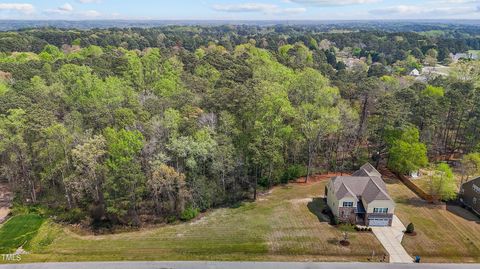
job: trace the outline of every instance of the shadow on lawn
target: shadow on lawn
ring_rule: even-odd
[[[323,213],[325,209],[328,209],[328,206],[326,204],[326,200],[323,198],[313,198],[313,200],[307,204],[308,210],[312,213],[317,217],[320,222],[330,222],[330,217],[327,215]]]
[[[480,224],[480,218],[473,213],[467,209],[462,207],[462,205],[457,201],[450,201],[452,202],[447,202],[446,208],[449,212],[469,221],[473,221],[479,224]]]

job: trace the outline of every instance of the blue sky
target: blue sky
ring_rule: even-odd
[[[382,19],[480,19],[480,0],[406,0],[402,1],[384,0],[178,0],[174,1],[166,0],[0,0],[0,19],[69,19],[73,20],[90,19],[170,19],[249,20],[331,20]]]

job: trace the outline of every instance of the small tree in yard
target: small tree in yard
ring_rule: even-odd
[[[407,226],[406,231],[406,233],[411,234],[413,234],[415,231],[414,225],[413,223],[409,223]]]
[[[452,171],[448,164],[442,163],[437,166],[437,167],[434,173],[431,177],[430,182],[430,195],[440,195],[442,200],[453,200],[456,196],[456,184],[454,176]]]

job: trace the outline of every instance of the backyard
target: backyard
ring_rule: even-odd
[[[428,168],[424,169],[421,169],[420,172],[421,172],[419,177],[417,178],[411,178],[411,181],[425,192],[428,194],[431,194],[431,182],[432,174],[434,173],[434,169],[432,168]],[[461,183],[462,177],[459,171],[454,171],[454,177],[456,184],[457,188],[456,189],[458,190]]]
[[[32,253],[22,256],[22,262],[45,261],[90,261],[123,260],[240,260],[264,261],[268,260],[287,261],[367,261],[375,251],[377,259],[384,253],[384,249],[371,233],[351,233],[350,238],[351,245],[347,247],[340,246],[337,241],[342,238],[342,232],[328,224],[317,212],[322,206],[322,199],[313,199],[322,195],[327,181],[318,179],[314,182],[306,184],[295,183],[274,188],[270,193],[263,195],[255,202],[245,203],[235,208],[224,208],[212,210],[202,218],[192,222],[147,229],[134,232],[103,236],[81,235],[73,232],[71,228],[46,221],[40,228],[37,235],[32,239],[27,250]]]

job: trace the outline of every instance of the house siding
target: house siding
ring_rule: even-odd
[[[333,190],[333,187],[331,181],[330,182],[327,186],[327,204],[331,210],[333,214],[333,215],[338,216],[339,211],[338,213],[339,202],[337,199]]]
[[[461,189],[459,197],[461,202],[466,206],[470,208],[476,213],[480,216],[480,178],[478,178],[465,183],[461,186]]]
[[[367,213],[374,213],[374,208],[388,208],[388,213],[393,214],[394,214],[395,205],[392,201],[376,200],[374,201],[373,201],[368,204],[364,201],[364,205],[367,205],[366,208]]]

